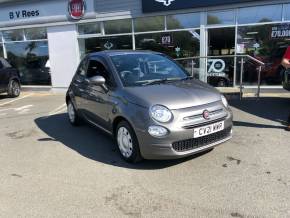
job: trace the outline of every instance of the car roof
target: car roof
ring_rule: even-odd
[[[151,51],[139,50],[135,51],[137,50],[105,50],[107,51],[103,51],[91,53],[89,55],[90,57],[97,56],[97,55],[100,56],[112,56],[116,55],[133,54],[160,54],[162,53]]]

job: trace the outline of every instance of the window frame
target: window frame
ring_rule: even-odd
[[[88,66],[88,57],[85,57],[80,63],[77,69],[76,74],[77,76],[86,77],[86,74]],[[80,70],[85,64],[84,75]]]

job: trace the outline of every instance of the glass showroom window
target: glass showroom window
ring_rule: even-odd
[[[200,45],[200,39],[199,30],[191,30],[189,31],[171,32],[163,33],[141,34],[135,36],[136,40],[136,50],[150,50],[164,53],[174,58],[190,57],[199,55]]]
[[[21,83],[24,85],[50,85],[51,81],[49,70],[46,66],[46,64],[49,58],[48,53],[48,45],[47,41],[34,41],[30,42],[24,42],[6,43],[5,45],[7,52],[8,59],[11,64],[18,69],[20,73]]]
[[[284,7],[284,20],[290,20],[290,4],[285,4]]]
[[[235,55],[235,27],[223,27],[219,28],[212,28],[208,29],[208,56],[218,56],[217,58],[212,57],[207,60],[207,82],[213,86],[220,87],[232,87],[234,82],[234,65],[235,61],[234,57],[228,57],[228,55]]]
[[[78,25],[78,31],[80,35],[89,34],[101,34],[101,27],[99,22],[93,22],[95,23],[90,23],[82,24]]]
[[[261,79],[262,85],[281,85],[281,80],[279,67],[284,53],[288,45],[290,39],[289,34],[282,34],[286,29],[290,30],[290,23],[288,24],[276,24],[266,25],[252,26],[238,27],[238,46],[244,50],[243,52],[252,56],[265,63],[267,67],[263,68],[262,73]],[[246,84],[251,85],[257,85],[258,75],[257,65],[253,63],[247,62],[245,66],[244,76],[244,80]],[[239,68],[236,72],[240,72]],[[240,83],[238,79],[237,84]],[[236,77],[239,78],[239,75]]]
[[[36,40],[47,39],[47,33],[46,28],[34,28],[30,29],[25,29],[24,31],[26,40]]]
[[[51,79],[49,65],[47,64],[49,61],[48,49],[47,34],[45,28],[34,28],[32,29],[26,29],[3,31],[4,44],[6,51],[8,60],[20,73],[20,78],[23,85],[51,85]]]
[[[154,17],[147,17],[137,18],[134,20],[135,32],[143,32],[154,31],[165,30],[165,17],[163,16],[158,16]]]
[[[269,5],[265,6],[253,7],[243,8],[239,9],[238,14],[238,23],[241,24],[257,23],[266,22],[281,21],[282,15],[282,5]]]
[[[127,50],[131,50],[133,49],[132,42],[132,36],[130,35],[126,35],[124,36],[117,36],[103,37],[99,37],[83,39],[79,39],[79,43],[80,51],[82,57],[86,54],[88,53],[101,51],[106,50],[115,50],[120,49]]]
[[[132,26],[131,19],[126,19],[122,20],[106,21],[104,23],[105,34],[116,34],[127,33],[131,33],[132,31]]]
[[[235,24],[235,15],[234,11],[211,11],[213,12],[208,12],[207,17],[207,24],[210,25],[222,24],[227,25]]]
[[[3,36],[5,42],[16,41],[22,41],[24,40],[24,36],[22,28],[21,30],[10,30],[4,31],[2,32]]]
[[[200,26],[200,13],[191,13],[187,14],[167,15],[167,28],[168,30],[177,29],[184,29],[195,28],[199,28]]]

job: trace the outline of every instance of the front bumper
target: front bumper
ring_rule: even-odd
[[[210,135],[206,138],[206,136],[204,139],[200,138],[201,143],[196,146],[195,139],[193,139],[193,129],[187,129],[181,128],[169,129],[170,133],[167,137],[163,138],[155,138],[149,135],[147,131],[136,131],[137,136],[139,143],[140,151],[143,158],[148,159],[176,159],[185,157],[193,155],[213,148],[220,144],[225,142],[232,138],[233,116],[231,111],[229,111],[227,116],[222,119],[224,122],[224,133],[215,138],[214,134]],[[222,120],[213,120],[209,123],[216,123]],[[179,145],[185,149],[177,149]],[[206,124],[201,124],[198,126],[202,126]]]

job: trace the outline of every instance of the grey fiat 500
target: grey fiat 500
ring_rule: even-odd
[[[87,55],[81,62],[73,79],[66,96],[69,120],[73,125],[77,125],[84,120],[115,137],[121,155],[127,162],[136,162],[145,159],[172,159],[184,157],[214,148],[215,146],[228,140],[232,137],[232,113],[225,97],[214,88],[189,76],[187,72],[173,60],[160,53],[137,51],[105,51]]]

